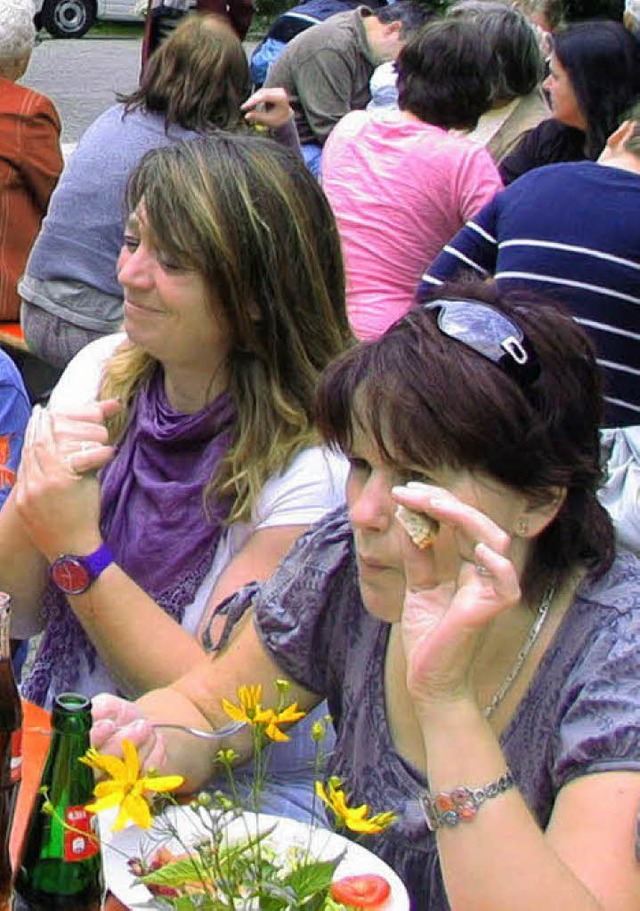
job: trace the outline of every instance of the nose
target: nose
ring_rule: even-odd
[[[152,259],[141,243],[134,251],[123,247],[118,260],[117,269],[118,282],[124,287],[148,288],[152,283]]]
[[[393,518],[395,505],[391,495],[391,485],[384,475],[373,471],[363,483],[350,485],[348,490],[349,512],[349,519],[352,527],[361,531],[370,531],[383,532],[387,531]]]

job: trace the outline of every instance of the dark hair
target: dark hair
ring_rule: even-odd
[[[529,294],[508,295],[487,284],[442,285],[430,298],[464,298],[492,304],[519,325],[535,348],[540,364],[540,376],[526,393],[502,369],[467,346],[446,336],[437,328],[437,313],[418,304],[376,341],[358,346],[329,366],[322,379],[318,397],[318,423],[326,440],[349,454],[356,431],[363,429],[374,441],[384,459],[397,468],[423,466],[427,470],[443,466],[481,472],[530,497],[533,502],[550,502],[557,488],[567,489],[566,497],[556,517],[535,540],[529,565],[524,569],[523,592],[527,598],[538,596],[553,576],[562,579],[580,560],[598,576],[610,566],[614,552],[612,524],[595,494],[601,482],[599,431],[602,408],[599,373],[590,339],[568,313]]]
[[[193,131],[204,132],[213,128],[233,129],[244,123],[239,107],[251,90],[251,81],[246,55],[236,34],[227,22],[219,16],[192,14],[184,19],[150,57],[137,90],[129,95],[118,95],[118,101],[125,104],[125,111],[144,109],[165,115],[167,130],[172,123]]]
[[[492,101],[507,101],[531,93],[541,81],[544,75],[544,63],[536,33],[527,18],[521,11],[496,0],[461,0],[448,9],[447,16],[470,19],[481,32],[482,38],[492,52],[495,66]]]
[[[404,37],[419,29],[435,17],[435,13],[419,3],[408,0],[397,0],[397,2],[390,3],[374,11],[373,14],[381,23],[402,22],[402,27],[401,35]]]
[[[616,128],[625,111],[634,101],[640,89],[640,42],[620,23],[604,20],[573,23],[554,37],[554,52],[562,66],[567,72],[580,109],[587,123],[585,151],[588,158],[595,159],[602,152],[608,137]]]
[[[400,52],[397,62],[398,78],[398,103],[400,110],[408,111],[424,121],[444,128],[470,129],[476,126],[479,116],[489,108],[491,100],[493,67],[490,49],[474,23],[463,19],[451,18],[430,23],[409,40]]]

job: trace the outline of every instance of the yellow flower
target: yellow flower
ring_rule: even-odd
[[[94,790],[95,802],[86,806],[86,810],[95,813],[118,806],[120,811],[112,830],[120,830],[129,819],[142,828],[149,828],[152,820],[150,806],[146,795],[155,792],[170,792],[180,787],[184,780],[183,776],[175,775],[156,777],[149,775],[140,777],[140,761],[136,747],[131,741],[124,739],[122,743],[123,759],[114,756],[102,754],[91,747],[79,761],[109,776],[110,780],[101,781],[96,784]]]
[[[368,805],[364,804],[358,807],[350,808],[344,791],[340,786],[341,782],[337,777],[331,777],[327,783],[327,789],[320,780],[315,782],[315,790],[317,795],[333,812],[337,820],[352,831],[363,834],[377,834],[388,828],[396,819],[395,813],[387,812],[371,815]]]
[[[234,704],[225,699],[222,700],[222,707],[226,714],[234,720],[244,722],[256,728],[260,728],[266,736],[275,741],[285,742],[290,739],[279,727],[283,724],[290,724],[304,718],[306,713],[298,709],[297,703],[293,703],[285,708],[278,712],[271,709],[263,709],[261,703],[263,690],[261,685],[249,686],[240,686],[237,691],[240,705]],[[280,686],[283,681],[279,681]]]

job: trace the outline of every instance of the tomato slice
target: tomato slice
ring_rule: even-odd
[[[333,882],[330,888],[330,894],[333,899],[354,908],[373,909],[381,908],[388,898],[391,890],[390,885],[386,879],[381,876],[372,874],[364,874],[345,877]]]

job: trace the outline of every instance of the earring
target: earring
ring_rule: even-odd
[[[516,534],[521,537],[526,537],[529,532],[529,524],[527,519],[521,517],[516,524]]]

